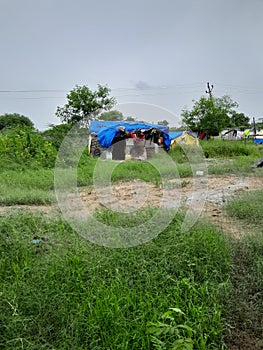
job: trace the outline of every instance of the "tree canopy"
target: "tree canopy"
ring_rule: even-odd
[[[18,126],[22,126],[22,127],[26,126],[32,128],[34,127],[34,125],[32,121],[27,117],[16,113],[8,114],[7,113],[5,114],[0,116],[0,130],[2,130],[8,128],[14,128]]]
[[[158,121],[158,123],[156,124],[161,125],[168,126],[169,124],[170,123],[166,120],[161,120],[163,121]]]
[[[230,124],[231,127],[237,127],[243,129],[245,129],[250,127],[250,118],[244,115],[244,113],[240,113],[234,112],[231,117]]]
[[[108,111],[101,114],[99,118],[100,120],[109,121],[120,121],[124,120],[124,116],[123,116],[122,112],[121,112],[117,110],[110,110],[112,111]]]
[[[112,110],[110,111],[109,111],[102,113],[99,117],[100,120],[109,121],[130,121],[132,122],[137,121],[132,116],[124,117],[123,113],[117,110]]]
[[[233,101],[229,96],[226,95],[218,98],[207,98],[203,96],[197,101],[193,101],[194,103],[192,110],[184,109],[181,114],[183,118],[182,120],[185,126],[189,128],[193,131],[199,132],[203,131],[207,132],[212,135],[217,135],[224,129],[236,123],[238,119],[233,119],[237,114],[235,110],[238,106],[237,102]],[[240,125],[234,125],[237,127]]]
[[[80,121],[82,125],[89,126],[91,120],[95,119],[103,110],[108,110],[112,108],[116,102],[115,98],[109,96],[110,92],[109,88],[105,86],[99,85],[97,90],[93,91],[86,86],[87,85],[81,86],[76,85],[67,95],[67,103],[62,107],[57,107],[56,115],[60,118],[62,122],[66,122],[70,124],[74,124]]]
[[[42,132],[42,136],[46,139],[51,141],[54,147],[58,150],[64,138],[70,130],[71,129],[71,125],[69,124],[62,124],[56,125],[50,124],[48,129]]]
[[[129,121],[134,122],[137,120],[133,117],[131,116],[127,116],[129,117],[126,117],[125,121]]]

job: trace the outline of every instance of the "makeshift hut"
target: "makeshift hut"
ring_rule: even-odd
[[[183,144],[199,146],[199,142],[197,137],[193,134],[187,131],[180,131],[176,132],[169,132],[170,142],[170,147],[172,148],[177,144]]]
[[[158,147],[161,147],[168,151],[170,146],[169,129],[165,126],[141,122],[113,121],[92,121],[90,127],[90,133],[89,144],[90,154],[95,157],[99,157],[110,158],[115,160],[136,159],[145,159],[151,157]]]

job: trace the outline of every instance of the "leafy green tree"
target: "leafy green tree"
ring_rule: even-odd
[[[16,113],[8,114],[7,113],[5,114],[0,116],[0,130],[13,128],[19,126],[23,127],[26,126],[32,128],[34,127],[34,125],[32,121],[27,117]]]
[[[129,121],[133,122],[137,120],[131,116],[129,116],[125,118],[123,115],[123,113],[117,110],[112,110],[110,111],[109,111],[102,113],[99,117],[100,120],[109,121]]]
[[[50,124],[48,129],[43,132],[42,131],[42,135],[46,140],[50,140],[55,148],[58,150],[64,138],[67,134],[71,128],[73,126],[70,124],[62,124],[56,125]]]
[[[169,122],[166,120],[161,120],[163,121],[158,121],[157,125],[158,124],[159,125],[168,126]]]
[[[131,116],[128,116],[125,120],[125,121],[129,121],[134,122],[137,120]]]
[[[244,130],[245,129],[250,127],[250,118],[244,115],[244,113],[240,113],[234,112],[231,117],[230,120],[230,126],[232,127],[236,127]]]
[[[103,110],[108,110],[112,108],[116,102],[114,97],[109,97],[110,89],[105,86],[99,85],[97,90],[93,91],[86,86],[77,86],[67,94],[67,103],[62,107],[57,107],[56,115],[60,118],[62,122],[66,122],[70,124],[74,124],[78,122],[85,126],[89,126],[91,120],[95,119]]]
[[[194,103],[192,110],[184,109],[181,114],[183,118],[182,119],[184,125],[189,128],[193,131],[199,132],[203,131],[207,132],[212,135],[218,135],[224,128],[228,127],[231,123],[231,118],[236,111],[233,109],[238,107],[238,104],[232,100],[228,95],[218,98],[207,98],[203,96],[197,101],[193,101]]]
[[[256,123],[256,128],[259,130],[263,129],[263,122],[260,122]]]
[[[124,120],[124,116],[123,116],[122,112],[121,112],[117,110],[110,110],[112,111],[108,111],[101,114],[99,118],[100,120],[109,121],[122,121]]]

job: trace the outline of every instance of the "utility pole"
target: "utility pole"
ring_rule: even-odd
[[[212,91],[214,86],[212,84],[211,86],[209,82],[207,82],[207,86],[208,90],[204,91],[209,94],[210,98],[210,99],[213,103]]]
[[[256,128],[255,117],[253,117],[253,126],[254,138],[256,135]]]
[[[214,103],[213,99],[212,92],[214,86],[212,84],[211,86],[209,82],[207,82],[207,90],[205,91],[208,95],[209,94],[210,99],[211,103],[212,111],[212,117],[215,121],[215,116]],[[218,123],[216,120],[215,123],[218,130]]]

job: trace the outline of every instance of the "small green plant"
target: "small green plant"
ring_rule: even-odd
[[[192,350],[194,342],[193,341],[192,336],[194,332],[188,325],[179,323],[183,321],[182,319],[185,314],[178,308],[171,308],[161,316],[162,321],[154,322],[150,322],[148,325],[148,332],[151,336],[151,340],[155,349],[160,350],[170,350],[174,349],[183,350]]]

